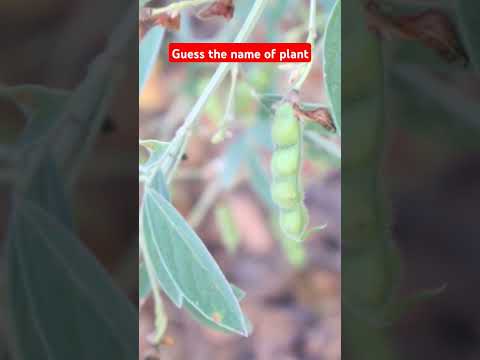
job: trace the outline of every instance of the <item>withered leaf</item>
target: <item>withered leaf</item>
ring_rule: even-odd
[[[367,10],[369,26],[370,30],[375,32],[385,39],[390,40],[395,38],[420,41],[425,46],[433,50],[448,62],[461,61],[467,64],[468,58],[462,46],[458,35],[454,26],[448,16],[437,10],[426,10],[414,15],[392,16],[382,13],[378,4],[373,0],[367,4]]]
[[[233,18],[235,6],[233,0],[216,0],[211,4],[202,9],[197,13],[197,17],[203,20],[207,20],[218,16],[223,17],[228,20]]]
[[[330,113],[327,108],[321,107],[311,110],[305,110],[301,108],[297,103],[293,105],[295,111],[298,116],[312,122],[317,123],[323,127],[327,130],[332,132],[336,130],[335,126]]]
[[[139,23],[139,39],[141,40],[150,29],[155,26],[160,26],[164,27],[168,30],[174,31],[178,31],[180,28],[180,14],[170,15],[172,14],[163,13],[155,16],[149,16],[141,17]]]

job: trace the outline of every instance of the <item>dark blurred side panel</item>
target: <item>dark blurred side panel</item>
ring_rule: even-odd
[[[414,360],[421,359],[476,359],[480,357],[479,267],[480,247],[479,238],[480,182],[480,75],[480,3],[476,1],[443,2],[429,1],[384,1],[344,2],[342,12],[342,111],[344,119],[342,173],[342,356],[346,359]]]
[[[85,1],[43,0],[32,2],[22,0],[1,2],[0,7],[0,313],[0,359],[138,359],[138,216],[138,169],[138,3],[130,0]]]

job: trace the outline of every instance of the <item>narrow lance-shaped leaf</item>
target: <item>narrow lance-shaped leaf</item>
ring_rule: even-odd
[[[145,264],[141,263],[139,266],[139,299],[143,299],[149,296],[152,290],[152,285],[149,279],[147,270],[146,269]],[[231,283],[231,287],[234,294],[238,301],[242,301],[246,295],[244,291]]]
[[[194,309],[196,314],[209,321],[214,323],[226,331],[238,333],[247,336],[249,331],[246,320],[243,315],[236,297],[230,285],[203,243],[173,206],[160,194],[152,188],[146,188],[143,205],[142,226],[144,237],[151,257],[157,260],[163,271],[156,271],[160,281],[172,285],[166,289],[161,285],[163,289],[177,305],[185,304],[188,311]]]

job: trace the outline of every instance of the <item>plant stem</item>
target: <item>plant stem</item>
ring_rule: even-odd
[[[170,143],[165,154],[160,160],[160,170],[164,173],[167,183],[170,183],[177,168],[187,144],[191,131],[196,124],[200,114],[213,92],[217,89],[220,84],[232,67],[232,63],[221,63],[213,75],[206,87],[188,115],[183,124],[177,131],[174,138]],[[264,10],[269,0],[256,0],[236,38],[233,43],[240,43],[244,42],[252,32]]]
[[[231,78],[230,89],[228,94],[226,103],[225,112],[218,129],[211,141],[213,144],[217,144],[225,140],[226,137],[230,137],[230,133],[228,129],[229,125],[234,119],[235,95],[236,84],[238,75],[238,64],[235,64],[230,71]]]
[[[199,226],[218,197],[222,192],[223,188],[221,182],[217,180],[217,181],[212,182],[202,194],[199,200],[195,205],[190,214],[188,221],[193,229]]]
[[[305,66],[299,79],[296,83],[293,89],[299,91],[311,71],[313,64],[313,49],[315,40],[317,35],[316,32],[316,4],[317,0],[310,0],[309,20],[307,42],[311,44],[312,48],[312,57],[310,62]]]
[[[165,316],[160,312],[164,310],[163,309],[163,305],[158,286],[157,282],[157,278],[155,273],[155,269],[154,265],[147,248],[143,237],[140,233],[139,240],[140,251],[144,261],[148,276],[151,285],[155,306],[155,317]],[[153,339],[158,343],[165,329],[166,328],[156,329],[156,333]],[[140,218],[142,218],[142,214],[140,214]],[[156,323],[159,321],[157,319]]]
[[[306,131],[304,136],[311,140],[314,145],[320,149],[325,151],[336,158],[340,160],[341,158],[341,151],[339,145],[336,144],[332,141],[331,141],[327,138],[320,135],[313,131]]]

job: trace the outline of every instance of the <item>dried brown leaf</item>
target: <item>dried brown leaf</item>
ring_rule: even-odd
[[[163,13],[155,16],[150,16],[146,15],[140,16],[139,23],[139,39],[141,40],[150,29],[155,26],[160,26],[164,27],[168,30],[174,31],[178,31],[180,28],[180,14],[176,14],[172,15],[172,14]]]
[[[448,62],[461,61],[467,64],[468,58],[462,46],[455,28],[448,16],[437,10],[426,10],[414,15],[396,16],[392,16],[382,13],[376,1],[371,0],[367,5],[367,11],[369,24],[369,28],[383,38],[389,40],[396,38],[407,40],[413,40],[420,41],[424,46],[433,50]]]
[[[215,17],[223,17],[228,20],[232,19],[234,14],[234,10],[235,8],[233,0],[216,0],[215,2],[209,5],[202,9],[197,13],[197,17],[203,20],[208,20]]]
[[[306,110],[302,109],[299,105],[295,104],[294,108],[298,116],[299,116],[309,121],[320,124],[324,128],[329,131],[335,131],[336,129],[329,111],[326,107],[321,107],[311,110]]]

